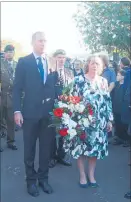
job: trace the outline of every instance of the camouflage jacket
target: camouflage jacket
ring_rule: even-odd
[[[12,107],[12,94],[13,84],[15,72],[15,69],[17,64],[16,60],[15,62],[14,60],[12,64],[11,67],[9,66],[8,61],[4,60],[1,59],[1,96],[2,104],[7,107]]]

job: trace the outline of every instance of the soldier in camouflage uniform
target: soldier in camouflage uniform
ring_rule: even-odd
[[[2,137],[2,111],[1,111],[2,106],[1,106],[1,74],[0,74],[0,138]],[[3,150],[0,144],[0,152],[2,152]],[[0,72],[1,73],[1,72]]]
[[[13,84],[15,69],[17,62],[16,62],[13,60],[14,56],[14,47],[11,45],[7,45],[5,48],[4,53],[5,51],[5,56],[4,60],[1,60],[1,74],[2,72],[1,79],[2,97],[1,102],[2,100],[2,116],[5,116],[7,127],[7,144],[8,148],[9,148],[13,150],[17,150],[17,148],[15,144],[15,128],[13,111],[12,100],[12,96]]]

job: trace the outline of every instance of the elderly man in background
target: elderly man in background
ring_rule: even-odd
[[[53,56],[55,60],[56,68],[55,66],[55,71],[53,72],[56,85],[55,88],[56,96],[56,100],[62,93],[63,88],[69,84],[73,77],[72,71],[64,67],[65,62],[66,58],[66,54],[64,50],[60,49],[57,49],[53,55]],[[58,145],[57,142],[57,138],[53,140],[52,145],[51,159],[49,165],[50,168],[54,167],[56,163],[57,162],[66,166],[71,166],[71,160],[70,156],[65,153],[63,147],[63,139],[64,138],[60,137],[58,139]]]

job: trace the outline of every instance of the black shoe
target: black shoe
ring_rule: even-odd
[[[47,181],[42,181],[44,182],[39,182],[39,185],[45,193],[51,194],[53,191],[52,187],[49,185]]]
[[[131,199],[131,191],[129,192],[127,192],[124,196],[124,198],[129,199]]]
[[[39,192],[37,187],[36,184],[28,184],[27,187],[27,191],[31,196],[35,197],[39,196]]]
[[[129,147],[130,145],[128,141],[124,141],[123,147]]]
[[[59,159],[56,161],[60,164],[67,166],[72,166],[71,162],[66,161],[63,159]]]
[[[5,131],[2,131],[0,136],[2,137],[0,138],[5,138],[7,134]]]
[[[4,149],[0,148],[0,152],[3,152],[3,150]]]
[[[13,150],[18,150],[18,149],[15,144],[7,143],[7,147]]]
[[[124,143],[120,140],[116,139],[113,143],[113,145],[120,145]]]
[[[51,168],[55,167],[56,163],[56,161],[57,160],[53,159],[51,160],[50,160],[49,164],[49,168]]]

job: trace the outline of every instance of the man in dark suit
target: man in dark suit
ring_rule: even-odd
[[[13,112],[12,94],[14,77],[15,70],[17,63],[18,62],[14,61],[15,48],[11,45],[7,45],[4,50],[4,59],[1,59],[1,85],[2,93],[1,91],[2,111],[2,121],[6,129],[6,124],[7,126],[7,147],[13,150],[17,150],[17,148],[15,144],[15,128]]]
[[[54,105],[55,93],[55,88],[54,79],[52,75],[48,73],[48,68],[47,61],[44,55],[43,56],[46,42],[44,33],[40,32],[36,32],[32,37],[33,53],[25,57],[19,59],[16,69],[14,84],[13,98],[14,106],[14,117],[15,121],[19,126],[23,126],[24,148],[24,161],[25,165],[27,186],[27,190],[29,194],[35,197],[39,195],[39,191],[37,185],[37,179],[39,184],[43,191],[49,194],[53,192],[52,188],[48,182],[49,161],[50,157],[51,144],[54,133],[52,128],[48,126],[51,121],[49,112],[53,110]],[[36,148],[36,143],[38,137],[39,139],[39,168],[37,172],[34,167],[34,163]],[[21,110],[21,95],[24,91],[23,106]]]
[[[73,75],[71,70],[66,69],[64,66],[66,58],[66,54],[64,50],[60,49],[57,49],[53,55],[53,56],[55,59],[56,63],[56,67],[54,72],[53,72],[54,74],[56,86],[55,85],[56,99],[62,94],[62,89],[63,91],[64,86],[68,85],[72,79]],[[60,137],[58,139],[58,146],[57,148],[56,139],[52,144],[52,152],[51,159],[49,165],[49,167],[54,167],[56,162],[55,158],[56,160],[57,158],[57,162],[66,166],[71,166],[71,157],[65,153],[64,149],[63,148],[63,139],[64,138]]]

